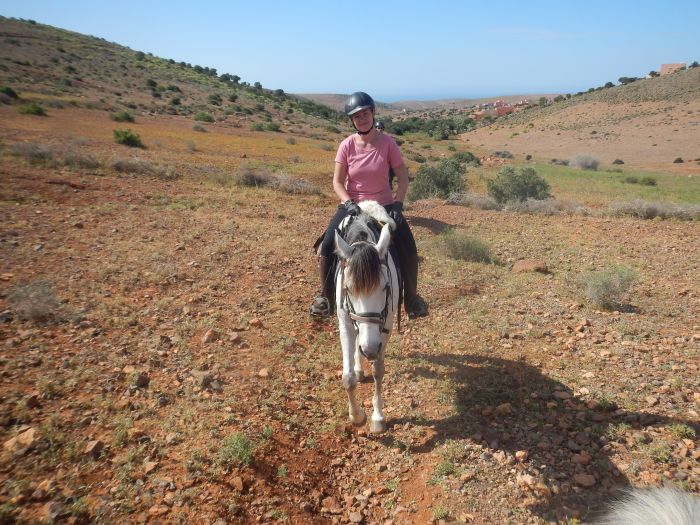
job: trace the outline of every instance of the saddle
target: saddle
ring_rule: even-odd
[[[328,298],[331,314],[335,311],[336,300],[335,293],[335,279],[340,267],[338,258],[335,254],[331,254],[331,266],[329,272],[329,278],[326,279],[327,286],[325,286],[324,295]],[[397,319],[400,324],[401,307],[403,303],[403,280],[400,262],[397,251],[392,241],[389,251],[395,266],[397,274],[399,286],[399,291]],[[369,225],[376,238],[379,238],[383,224],[370,215],[371,219]],[[341,223],[341,228],[336,230],[341,237],[345,238],[345,233],[355,217],[349,214],[346,220]],[[313,250],[316,255],[320,257],[320,247],[325,235],[325,230],[313,244]],[[393,229],[392,231],[392,239],[393,241]]]

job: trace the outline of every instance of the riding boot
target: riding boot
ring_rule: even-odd
[[[423,299],[417,294],[418,266],[418,255],[411,255],[406,257],[400,262],[402,263],[401,270],[403,275],[404,297],[404,306],[409,318],[428,316],[428,310],[427,305]]]
[[[322,317],[327,317],[332,312],[332,306],[334,282],[334,277],[332,274],[332,269],[333,261],[331,257],[319,256],[320,295],[315,298],[310,309],[310,313],[315,316]]]

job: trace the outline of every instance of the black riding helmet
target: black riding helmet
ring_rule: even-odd
[[[371,96],[364,92],[355,92],[346,99],[345,106],[345,112],[349,117],[362,110],[368,108],[375,109],[375,103]]]
[[[376,121],[375,126],[375,128],[379,130],[383,130],[385,129],[385,125],[384,125],[383,121]]]
[[[352,121],[352,115],[367,108],[370,108],[374,114],[375,107],[375,103],[371,96],[364,92],[355,92],[346,99],[345,106],[345,112]],[[374,123],[367,131],[362,131],[357,128],[353,121],[353,126],[360,135],[367,135],[374,127]]]

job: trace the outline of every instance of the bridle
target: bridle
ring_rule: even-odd
[[[379,325],[382,333],[388,334],[390,331],[386,326],[386,320],[388,316],[389,305],[393,297],[392,282],[390,269],[388,263],[388,257],[388,252],[380,263],[387,268],[387,282],[384,288],[385,294],[385,301],[384,306],[381,312],[356,312],[353,304],[351,300],[349,291],[344,279],[344,271],[347,263],[343,260],[340,266],[341,292],[341,304],[343,309],[347,311],[349,316],[352,321],[356,334],[359,334],[359,323],[369,323]],[[351,247],[356,245],[368,241],[359,241],[350,245]]]

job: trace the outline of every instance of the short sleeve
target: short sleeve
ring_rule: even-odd
[[[349,146],[348,143],[348,139],[342,141],[336,153],[335,162],[343,165],[348,166],[348,150]]]

